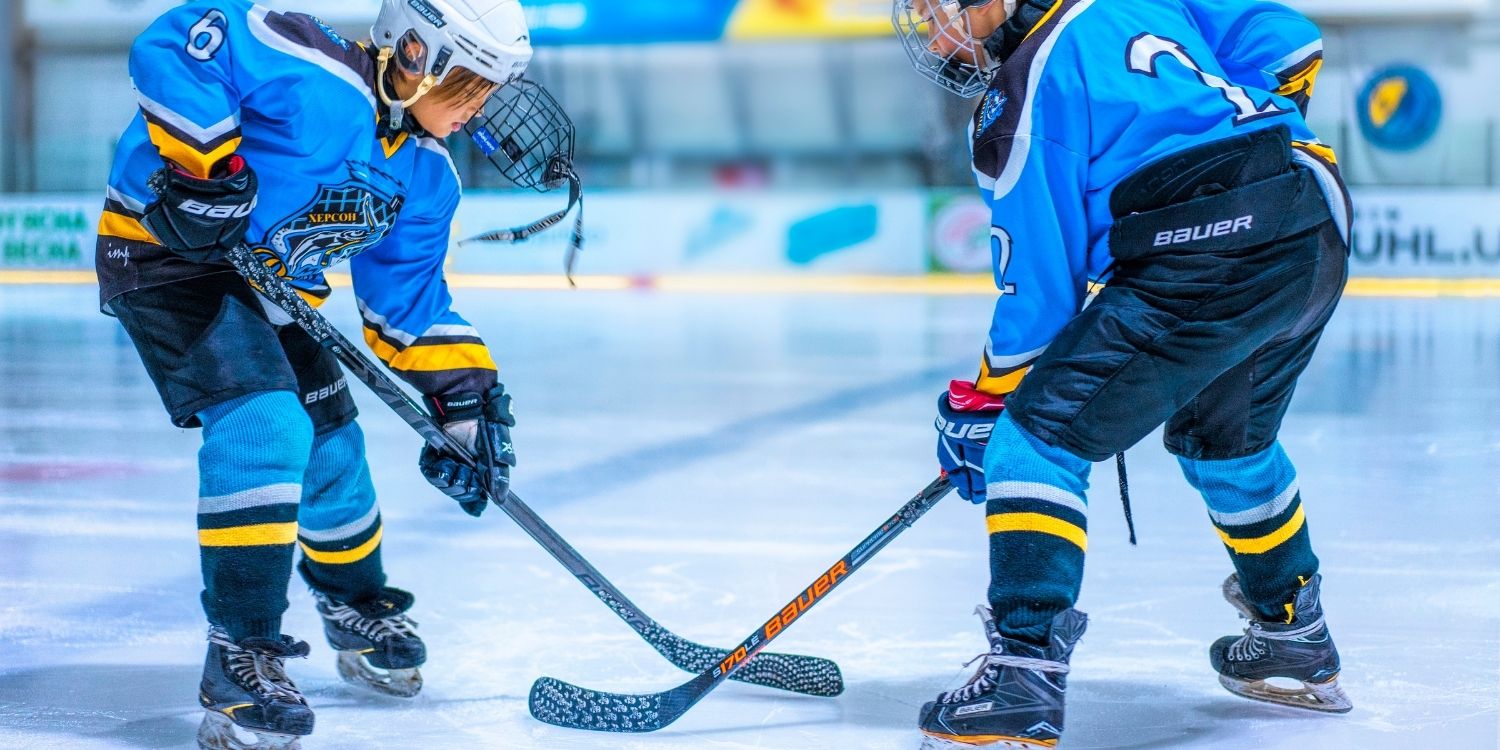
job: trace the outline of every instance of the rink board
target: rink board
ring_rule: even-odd
[[[989,218],[982,202],[968,191],[794,192],[599,192],[587,197],[586,250],[578,269],[583,276],[665,277],[675,275],[860,276],[916,276],[927,272],[986,273],[989,267]],[[1500,190],[1356,190],[1351,267],[1355,278],[1500,279]],[[0,271],[82,271],[92,269],[95,226],[102,201],[96,196],[0,196]],[[450,250],[450,273],[457,275],[556,275],[568,233],[559,228],[518,246],[468,245]],[[561,197],[477,192],[465,196],[455,221],[454,239],[528,221],[558,208]]]

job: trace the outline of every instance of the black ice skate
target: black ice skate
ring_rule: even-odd
[[[330,644],[338,653],[337,672],[346,682],[367,687],[383,694],[398,697],[413,697],[420,692],[423,682],[418,669],[426,660],[425,645],[415,632],[416,623],[405,615],[414,602],[414,596],[406,591],[386,587],[373,599],[356,604],[344,604],[314,590],[318,611],[323,618],[325,634]]]
[[[1317,711],[1343,713],[1351,710],[1352,704],[1337,682],[1340,666],[1339,656],[1326,626],[1319,598],[1320,576],[1316,574],[1298,591],[1292,604],[1292,622],[1263,621],[1245,598],[1236,575],[1231,575],[1223,585],[1224,596],[1249,622],[1242,637],[1225,636],[1210,647],[1211,664],[1220,675],[1220,683],[1232,693],[1248,698]]]
[[[982,746],[1023,750],[1039,750],[1055,747],[1063,728],[1064,698],[1070,653],[1086,628],[1087,616],[1073,608],[1059,613],[1052,621],[1049,646],[1042,647],[1000,636],[989,608],[981,606],[977,611],[984,623],[991,650],[977,658],[984,662],[963,688],[943,693],[922,708],[919,725],[925,736],[921,750],[944,750]]]
[[[308,656],[308,644],[284,635],[276,639],[251,637],[236,643],[220,628],[211,628],[199,701],[207,711],[197,736],[200,750],[299,750],[299,737],[311,734],[314,726],[314,715],[300,692],[283,670],[285,658]]]

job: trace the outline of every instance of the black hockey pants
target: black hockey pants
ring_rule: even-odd
[[[1297,381],[1337,303],[1347,276],[1347,245],[1337,229],[1326,198],[1310,170],[1293,162],[1287,129],[1275,128],[1181,152],[1144,168],[1116,189],[1112,203],[1117,220],[1110,237],[1116,268],[1108,287],[1063,329],[1005,404],[1018,424],[1047,443],[1096,462],[1135,444],[1165,421],[1167,450],[1190,459],[1226,459],[1248,456],[1268,448],[1276,437]]]

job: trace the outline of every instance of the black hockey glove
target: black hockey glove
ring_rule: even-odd
[[[206,263],[221,260],[226,250],[242,241],[249,225],[250,215],[255,205],[258,186],[257,176],[241,156],[233,155],[215,165],[209,178],[199,178],[170,163],[149,177],[148,185],[160,198],[147,208],[141,222],[165,247],[191,262]]]
[[[476,461],[476,471],[429,445],[424,445],[419,460],[420,471],[430,483],[457,501],[465,512],[479,518],[487,503],[486,488],[499,500],[503,501],[508,491],[511,467],[516,463],[509,428],[515,424],[511,409],[511,398],[500,384],[483,394],[463,393],[433,398],[435,418],[448,434],[467,448]]]

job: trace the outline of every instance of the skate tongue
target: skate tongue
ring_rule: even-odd
[[[391,587],[383,587],[379,594],[370,599],[348,605],[364,617],[368,619],[383,619],[402,614],[410,610],[416,598],[409,592]]]
[[[240,642],[239,646],[246,650],[278,658],[304,658],[310,655],[310,647],[307,642],[297,640],[290,636],[283,635],[278,638],[249,637]]]

